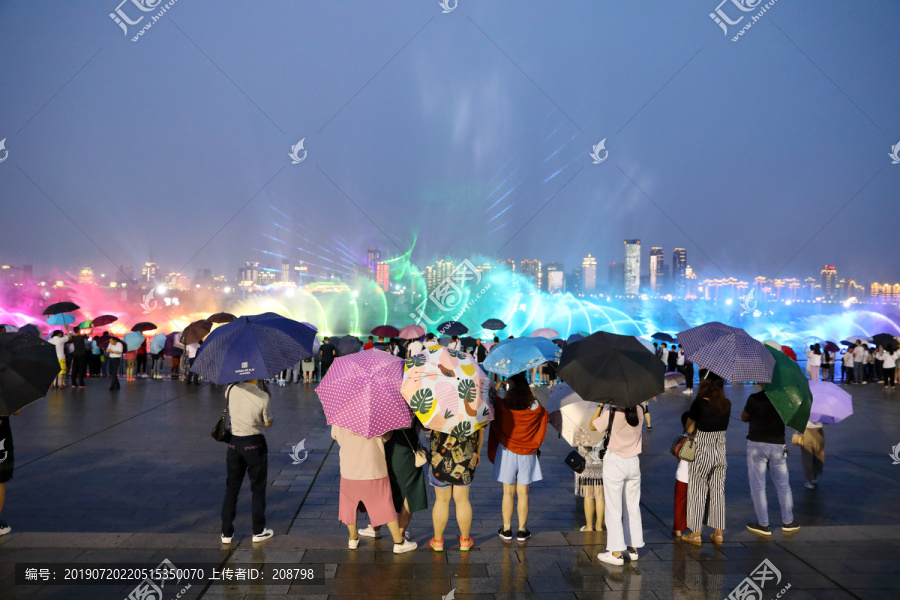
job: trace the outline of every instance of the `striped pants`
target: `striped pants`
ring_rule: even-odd
[[[725,530],[725,509],[724,486],[727,464],[725,439],[725,432],[710,432],[696,431],[695,438],[697,447],[688,485],[687,524],[691,531],[701,531],[704,524],[704,514],[706,513],[705,524],[716,529]],[[706,510],[708,500],[708,513]]]

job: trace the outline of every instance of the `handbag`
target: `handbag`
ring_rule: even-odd
[[[230,442],[232,435],[231,430],[227,423],[227,416],[229,400],[229,394],[233,385],[233,384],[228,387],[226,394],[226,400],[225,407],[219,419],[213,429],[211,433],[212,438],[217,441],[226,443]]]
[[[573,450],[565,457],[565,464],[571,468],[576,473],[582,473],[586,466],[586,460],[577,450]]]
[[[803,434],[795,433],[792,436],[792,444],[798,446],[802,446],[804,441]]]
[[[418,439],[417,441],[417,447],[414,451],[415,463],[416,468],[420,468],[424,466],[427,462],[427,454],[425,449],[418,445]],[[412,445],[405,430],[403,432],[411,448]]]
[[[682,433],[674,440],[670,448],[670,451],[677,459],[692,463],[695,459],[696,451],[696,445],[693,434]]]

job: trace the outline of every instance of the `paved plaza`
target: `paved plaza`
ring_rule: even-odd
[[[456,599],[548,598],[725,599],[766,559],[781,577],[765,581],[763,599],[894,599],[900,597],[900,527],[897,521],[900,471],[889,455],[900,440],[900,393],[888,394],[876,385],[854,386],[855,414],[844,423],[826,427],[826,469],[815,492],[804,488],[798,448],[790,447],[791,483],[800,532],[785,535],[777,527],[768,541],[747,532],[743,525],[755,519],[749,495],[745,455],[746,425],[738,419],[751,386],[733,385],[726,389],[733,406],[728,438],[725,545],[695,547],[670,539],[675,463],[667,449],[680,428],[679,416],[691,403],[686,395],[667,394],[651,405],[653,430],[644,434],[642,466],[642,513],[646,543],[638,561],[615,567],[598,562],[595,555],[604,547],[605,533],[580,533],[584,513],[573,493],[573,476],[562,460],[570,449],[551,428],[541,452],[544,480],[531,486],[530,541],[506,543],[499,539],[501,485],[493,481],[487,460],[476,472],[472,490],[474,550],[460,554],[452,515],[445,538],[448,550],[438,555],[427,548],[432,532],[430,511],[414,514],[410,532],[420,549],[395,557],[389,539],[363,539],[357,551],[346,549],[347,529],[337,521],[339,475],[337,446],[332,443],[319,402],[310,386],[273,387],[274,424],[266,433],[269,446],[268,524],[276,536],[263,544],[251,544],[248,482],[243,485],[233,546],[221,547],[219,515],[225,480],[225,448],[208,435],[223,407],[222,388],[166,380],[129,382],[117,393],[108,391],[105,380],[92,380],[85,390],[57,390],[12,418],[17,465],[2,515],[14,532],[0,538],[0,599],[124,599],[136,585],[16,585],[15,564],[58,563],[88,567],[126,563],[149,568],[167,560],[174,566],[201,564],[221,569],[251,565],[300,569],[311,565],[315,581],[208,581],[180,587],[166,586],[164,598],[249,600],[263,598],[440,599],[454,590]],[[309,454],[302,464],[292,465],[290,449],[303,439]],[[777,499],[769,482],[769,506],[772,523],[779,523]]]

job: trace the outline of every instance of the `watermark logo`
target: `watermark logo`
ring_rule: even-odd
[[[749,576],[736,586],[725,600],[763,600],[763,590],[771,582],[771,588],[779,585],[782,579],[782,574],[768,559],[764,559]],[[780,599],[787,590],[792,586],[789,582],[774,598]]]
[[[892,147],[892,151],[889,155],[892,160],[892,164],[900,164],[900,142]],[[3,141],[0,141],[0,149],[4,148],[3,147]]]
[[[605,161],[608,157],[609,152],[605,147],[606,137],[597,144],[593,146],[593,151],[589,154],[593,160],[593,164],[599,164]],[[604,152],[604,153],[601,159],[600,155],[600,151]]]
[[[439,4],[443,10],[442,11],[443,15],[449,13],[455,10],[458,4],[458,0],[452,0],[452,2],[449,0],[442,0]]]
[[[889,456],[892,458],[893,462],[892,464],[895,465],[900,464],[900,444],[896,444],[898,445],[892,447],[892,452]],[[0,449],[2,449],[2,443],[0,443]]]
[[[2,151],[2,158],[0,158],[0,163],[4,162],[8,157],[9,152],[6,150],[5,146],[6,138],[5,138],[1,140],[0,141],[0,151]],[[900,146],[900,144],[897,145]]]
[[[150,575],[135,587],[124,600],[165,600],[164,589],[166,585],[179,585],[181,581],[179,569],[168,559],[164,559],[155,569],[150,569]],[[179,600],[192,586],[189,582],[177,592],[168,597]]]
[[[742,315],[750,314],[756,310],[758,303],[755,297],[756,288],[753,288],[746,294],[739,299],[739,304],[742,310]]]
[[[2,439],[4,440],[0,440],[0,451],[2,451],[2,458],[0,458],[0,463],[2,463],[6,461],[8,455],[8,451],[5,450],[5,446],[6,438]]]
[[[121,28],[125,36],[130,35],[129,26],[138,26],[146,17],[150,17],[130,40],[135,43],[174,5],[177,0],[170,0],[163,5],[163,0],[122,0],[113,12],[109,13],[109,17]],[[146,13],[157,12],[152,15],[142,15],[138,12],[131,11],[132,7],[128,7],[131,14],[136,15],[137,19],[132,19],[123,7],[129,3],[139,11]]]
[[[777,0],[770,0],[762,5],[763,0],[722,0],[713,12],[709,13],[709,17],[721,28],[725,36],[729,35],[729,26],[735,26],[745,22],[730,40],[736,42],[774,5]],[[743,15],[740,13],[748,13],[758,11],[753,15]],[[734,6],[728,6],[728,12],[722,7],[729,4]],[[732,19],[729,12],[738,18]],[[744,18],[749,16],[748,20],[744,22]]]
[[[479,291],[475,298],[463,303],[464,292],[461,286],[466,282],[473,280],[477,284],[482,280],[482,274],[470,260],[466,259],[447,277],[420,303],[415,312],[408,313],[420,326],[423,320],[434,326],[443,319],[432,319],[427,316],[425,310],[426,305],[430,299],[442,314],[453,311],[459,311],[449,320],[456,321],[491,287],[489,283]],[[439,330],[439,334],[444,332]]]
[[[148,314],[152,312],[157,308],[158,304],[154,297],[154,289],[151,288],[147,294],[143,296],[143,300],[140,304],[144,314]]]
[[[293,446],[291,451],[290,456],[293,461],[292,465],[298,465],[303,463],[308,457],[309,451],[305,449],[305,438],[297,444],[298,445]],[[303,456],[300,458],[300,452],[303,452]]]
[[[307,156],[307,152],[304,147],[305,138],[302,138],[298,143],[291,147],[291,153],[289,153],[289,157],[293,160],[291,164],[298,164],[304,161]],[[302,156],[298,153],[302,150]]]

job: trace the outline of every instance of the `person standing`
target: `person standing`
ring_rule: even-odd
[[[330,343],[330,337],[325,337],[319,351],[321,359],[320,363],[321,365],[321,378],[323,379],[334,360],[336,355],[336,347]]]
[[[146,377],[147,361],[147,341],[145,338],[137,349],[136,364],[134,375],[135,379]]]
[[[469,498],[469,487],[474,477],[475,471],[480,462],[480,454],[484,439],[484,427],[473,434],[463,437],[457,437],[451,434],[432,430],[430,434],[431,460],[428,470],[428,479],[435,491],[435,502],[432,512],[434,535],[430,542],[431,549],[436,552],[442,552],[444,548],[444,533],[449,517],[449,509],[451,498],[454,502],[456,519],[459,532],[460,551],[465,552],[470,550],[474,544],[470,534],[472,518],[472,508]]]
[[[107,347],[107,351],[109,366],[109,376],[111,379],[110,390],[117,390],[121,388],[118,377],[120,365],[124,348],[123,343],[117,338],[111,337]]]
[[[849,348],[843,353],[842,364],[842,377],[841,381],[843,384],[845,380],[850,385],[854,385],[854,367],[853,348]]]
[[[693,395],[694,377],[694,364],[685,357],[684,360],[683,373],[685,377],[685,382],[686,388],[683,393],[687,395]],[[683,355],[683,349],[682,351],[682,357]]]
[[[84,380],[87,368],[87,352],[86,343],[87,337],[81,333],[80,328],[74,328],[74,335],[70,335],[70,342],[73,346],[72,357],[72,370],[71,377],[72,387],[85,388],[86,386]]]
[[[254,543],[270,539],[274,534],[273,529],[266,529],[266,511],[267,463],[268,455],[266,439],[262,432],[262,427],[270,427],[274,420],[269,404],[269,394],[258,387],[256,379],[228,385],[225,392],[231,423],[231,439],[227,442],[226,462],[227,472],[226,489],[221,512],[222,523],[221,540],[223,544],[231,544],[234,533],[234,522],[240,488],[245,475],[249,475],[252,498],[251,506]]]
[[[187,357],[187,369],[186,382],[188,386],[192,383],[195,383],[200,386],[199,375],[191,370],[191,368],[194,363],[196,356],[201,344],[199,342],[186,345],[185,349]]]
[[[347,526],[349,534],[348,548],[354,549],[358,548],[359,540],[356,522],[358,505],[362,503],[365,507],[373,526],[387,525],[394,542],[393,553],[398,554],[415,550],[417,543],[404,539],[398,523],[397,514],[394,508],[384,446],[384,441],[392,436],[391,432],[368,439],[340,426],[331,425],[331,436],[339,444],[340,484],[339,519]]]
[[[13,478],[14,468],[14,448],[13,439],[9,416],[0,416],[0,452],[3,458],[0,462],[0,515],[2,512],[6,495],[6,483]],[[6,535],[11,532],[11,528],[5,520],[0,520],[0,536]],[[15,411],[12,415],[18,415],[21,411]]]
[[[374,340],[373,336],[369,335],[367,341],[363,347],[364,350],[368,350],[373,348],[374,346]]]
[[[686,431],[694,436],[696,446],[695,459],[691,466],[687,494],[687,525],[692,534],[681,537],[685,542],[701,546],[704,523],[714,529],[709,539],[715,544],[722,544],[725,525],[725,505],[724,484],[727,468],[726,445],[726,434],[731,412],[731,403],[724,394],[724,380],[711,372],[702,369],[698,394],[691,407],[686,422]]]
[[[679,355],[679,348],[677,344],[673,344],[668,356],[667,361],[667,372],[677,372],[677,367]]]
[[[884,350],[882,368],[884,380],[884,390],[893,392],[895,387],[896,365],[897,360],[900,359],[900,351],[896,348],[890,347]]]
[[[853,351],[854,379],[857,384],[866,384],[865,375],[865,360],[866,350],[861,341],[862,340],[858,340]]]
[[[684,530],[688,529],[687,520],[687,504],[688,492],[692,462],[679,459],[676,471],[676,480],[674,492],[674,511],[673,536],[678,538],[682,537]],[[684,431],[686,432],[690,412],[687,411],[682,414],[681,419]]]
[[[623,555],[627,553],[629,560],[633,562],[639,559],[637,550],[644,546],[640,508],[641,477],[639,456],[642,445],[642,432],[643,410],[641,406],[622,409],[612,406],[604,412],[602,405],[595,414],[590,426],[591,430],[604,431],[609,427],[609,420],[612,419],[612,427],[603,466],[605,513],[607,532],[606,550],[597,555],[598,560],[608,564],[624,565]]]
[[[475,342],[476,344],[473,353],[474,356],[479,365],[481,365],[485,359],[487,355],[487,351],[485,347],[482,343],[481,338],[476,338]]]
[[[801,449],[801,462],[803,468],[806,488],[812,490],[816,489],[818,475],[823,473],[825,453],[824,448],[825,444],[823,424],[819,422],[808,421],[805,432],[801,434],[795,434],[794,441]]]
[[[527,527],[529,508],[529,489],[531,483],[542,480],[542,474],[537,453],[544,440],[549,416],[547,411],[536,399],[529,386],[524,373],[518,373],[507,379],[505,396],[497,396],[494,405],[494,419],[490,425],[488,444],[488,458],[494,465],[494,478],[504,486],[501,509],[503,522],[498,534],[505,542],[513,539],[511,525],[514,503],[517,507],[518,523],[517,541],[524,542],[532,536]]]
[[[667,366],[668,364],[669,351],[667,343],[663,342],[660,346],[659,353],[659,357],[663,364]]]
[[[409,358],[418,354],[423,351],[425,346],[422,342],[416,339],[408,341],[407,348],[407,353],[405,358]]]
[[[766,493],[766,473],[768,469],[777,493],[781,511],[782,531],[788,533],[797,531],[801,527],[794,522],[792,493],[789,484],[789,474],[786,460],[788,452],[785,443],[785,424],[765,392],[765,384],[761,384],[763,389],[749,396],[741,416],[741,421],[749,423],[747,450],[748,478],[757,521],[746,525],[748,530],[761,536],[770,536],[769,520]]]
[[[66,360],[65,347],[68,342],[68,338],[64,334],[62,330],[54,330],[49,340],[55,347],[57,358],[59,362],[60,370],[53,387],[58,388],[65,388]]]
[[[807,358],[806,372],[810,381],[819,381],[819,371],[821,364],[821,355],[818,353],[816,345],[810,345],[808,350],[803,351]]]
[[[599,457],[598,448],[579,446],[576,451],[585,459],[585,467],[581,473],[575,472],[575,495],[583,498],[583,507],[586,523],[580,530],[581,532],[602,531],[605,513],[605,504],[603,492],[603,481],[602,477],[603,459]]]
[[[449,341],[446,348],[449,350],[454,350],[461,351],[461,343],[457,335],[451,337],[450,343]]]
[[[834,381],[834,353],[826,349],[824,349],[822,357],[822,377],[823,381]]]
[[[884,349],[880,344],[876,349],[874,356],[875,372],[875,380],[879,383],[883,383],[884,381],[883,365],[884,353]]]

